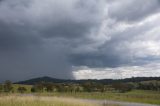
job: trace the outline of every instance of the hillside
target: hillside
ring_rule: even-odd
[[[137,82],[146,81],[155,80],[159,80],[160,82],[160,77],[135,77],[123,79],[103,79],[99,80],[95,79],[81,80],[72,80],[62,79],[58,79],[50,77],[44,76],[46,77],[43,77],[35,78],[24,81],[15,82],[15,84],[21,84],[32,85],[39,82],[45,82],[60,83],[82,83],[88,81],[101,83],[105,84],[109,84],[119,82]]]

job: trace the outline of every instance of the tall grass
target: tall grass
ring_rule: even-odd
[[[1,96],[0,99],[0,106],[100,106],[100,104],[86,102],[82,100],[71,98],[55,97],[49,97],[45,96],[47,97],[41,96]],[[105,104],[107,105],[102,105],[105,106],[115,106],[117,105],[113,105]]]
[[[74,99],[59,98],[53,97],[41,97],[35,96],[37,97],[33,96],[5,96],[7,97],[0,98],[0,106],[98,106],[98,104],[95,105],[94,103],[94,105],[90,103],[84,103],[80,101],[78,101]]]
[[[156,104],[160,105],[160,92],[158,91],[148,91],[134,90],[134,91],[123,93],[118,93],[108,92],[102,93],[98,92],[86,93],[88,92],[74,93],[57,93],[59,92],[55,93],[44,93],[38,94],[36,95],[41,95],[46,96],[44,95],[51,96],[67,97],[83,98],[97,99],[101,99],[116,100],[121,101],[134,102],[145,103],[152,104]]]

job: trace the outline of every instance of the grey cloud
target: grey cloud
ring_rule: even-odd
[[[0,48],[2,52],[2,50],[6,50],[23,49],[28,48],[30,46],[35,46],[43,43],[42,39],[40,38],[42,37],[38,37],[38,35],[33,31],[32,30],[32,29],[25,27],[17,26],[1,23],[0,26]]]
[[[158,44],[159,24],[157,21],[159,16],[159,1],[155,0],[151,1],[121,0],[100,0],[66,0],[47,0],[43,1],[35,0],[3,0],[0,4],[0,76],[0,81],[7,79],[11,79],[13,81],[48,75],[53,77],[62,78],[72,78],[76,77],[72,74],[74,70],[74,66],[78,67],[85,66],[89,68],[98,68],[105,69],[106,67],[115,68],[127,66],[131,67],[135,65],[140,66],[151,63],[153,61],[158,62],[160,56]],[[154,15],[156,17],[150,17]]]
[[[102,16],[100,15],[104,13],[100,11],[103,9],[103,3],[96,1],[89,0],[88,2],[77,0],[72,0],[66,1],[62,0],[58,1],[48,0],[44,1],[34,0],[21,0],[23,1],[17,0],[13,1],[7,0],[1,2],[0,7],[0,58],[1,58],[0,63],[1,63],[0,68],[0,74],[1,76],[0,81],[8,79],[15,81],[18,80],[22,80],[34,77],[45,76],[50,76],[60,78],[67,78],[65,79],[74,78],[72,74],[72,65],[69,60],[68,56],[71,52],[72,45],[76,44],[79,39],[85,39],[90,30],[98,25],[101,21]]]
[[[54,26],[52,28],[52,26],[46,29],[41,30],[40,32],[42,33],[43,37],[49,38],[56,37],[60,37],[72,39],[73,38],[82,37],[86,35],[86,33],[89,33],[89,31],[92,26],[91,27],[92,23],[91,25],[87,23],[76,23],[68,21],[69,22],[63,22],[58,24],[60,25]]]
[[[150,76],[155,77],[159,77],[160,73],[159,69],[160,67],[159,63],[151,63],[153,64],[149,64],[140,66],[121,67],[111,68],[94,68],[82,67],[78,67],[78,70],[77,67],[74,68],[78,71],[76,71],[73,73],[76,77],[78,79],[107,79],[105,78],[112,79],[120,79],[124,78],[139,77],[146,77]],[[154,73],[153,71],[154,69]]]
[[[145,8],[148,13],[145,14],[143,11],[137,14],[141,14],[143,16],[141,16],[134,14],[135,15],[135,19],[129,17],[133,17],[129,14],[123,14],[120,9],[126,8],[130,8],[128,6],[128,2],[129,2],[129,5],[137,6],[133,3],[130,4],[131,1],[127,1],[126,2],[126,6],[125,6],[124,2],[115,0],[115,1],[109,2],[114,4],[118,2],[122,7],[116,7],[119,12],[115,18],[111,17],[111,13],[114,8],[110,10],[108,10],[109,13],[107,18],[105,22],[106,24],[105,28],[107,29],[106,32],[106,36],[110,36],[110,40],[106,40],[102,45],[98,46],[97,45],[96,51],[92,52],[82,53],[78,53],[74,55],[70,56],[73,58],[71,60],[73,64],[82,66],[97,67],[110,67],[131,66],[135,66],[133,65],[140,66],[146,64],[148,64],[153,61],[157,62],[157,59],[159,59],[159,55],[158,54],[159,48],[155,47],[159,41],[158,38],[160,37],[156,37],[156,39],[154,39],[156,35],[149,34],[149,32],[155,30],[153,29],[159,28],[159,25],[158,18],[154,18],[152,21],[152,15],[157,15],[157,16],[154,17],[158,17],[158,13],[160,13],[158,11],[154,12],[155,11],[147,11],[151,7],[160,8],[157,6],[153,6],[158,4],[159,1],[154,1],[149,3],[150,6],[144,5]],[[140,6],[126,10],[127,11],[135,11],[134,9],[138,9],[142,6]],[[118,14],[121,13],[124,15],[123,19],[118,19],[120,15]],[[86,48],[88,48],[88,44],[86,44]],[[135,22],[136,20],[136,23],[132,23],[132,21]],[[137,2],[133,0],[132,1],[133,2]],[[93,44],[95,43],[91,44],[89,45],[95,45]],[[142,5],[142,3],[138,4]],[[125,9],[123,12],[125,13]],[[125,17],[127,17],[126,21]],[[114,21],[112,22],[109,21]]]
[[[108,53],[104,54],[98,54],[94,53],[96,54],[86,54],[72,55],[71,58],[72,63],[76,66],[87,66],[92,68],[95,67],[93,68],[98,67],[117,67],[122,65],[125,66],[125,65],[128,61],[128,59],[126,59],[126,60],[120,57],[119,55],[115,54],[111,53],[113,54],[110,53],[106,54]]]
[[[148,16],[149,16],[160,11],[159,4],[160,6],[160,4],[159,0],[155,0],[149,1],[143,0],[139,1],[133,0],[124,0],[118,1],[118,0],[113,2],[112,1],[110,6],[109,4],[109,15],[113,18],[114,18],[119,21],[127,21],[132,22],[140,20],[142,20]]]
[[[56,44],[56,46],[45,45],[47,46],[45,49],[43,48],[32,47],[32,48],[19,51],[18,50],[14,51],[8,51],[10,52],[5,51],[1,51],[0,55],[1,59],[0,64],[1,62],[0,72],[2,76],[1,75],[1,80],[5,80],[7,78],[14,80],[22,79],[26,79],[34,77],[45,76],[52,76],[60,78],[73,78],[72,74],[71,73],[71,69],[70,65],[67,60],[66,54],[67,50],[70,50],[66,47],[61,45]],[[64,74],[65,73],[67,74]]]

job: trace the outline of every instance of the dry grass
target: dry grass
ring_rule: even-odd
[[[0,106],[102,106],[99,104],[92,103],[86,102],[85,102],[82,100],[71,98],[55,97],[51,97],[35,96],[18,96],[12,95],[14,96],[1,96],[0,99]],[[114,106],[116,105],[111,105],[107,104],[104,106]]]

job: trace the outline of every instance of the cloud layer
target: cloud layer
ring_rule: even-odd
[[[45,75],[60,78],[88,78],[88,73],[83,74],[78,70],[83,70],[83,67],[87,67],[88,70],[96,71],[93,78],[101,78],[99,74],[97,73],[103,73],[102,78],[115,78],[115,76],[109,73],[117,73],[117,70],[122,69],[116,76],[121,76],[121,74],[128,73],[136,71],[138,73],[151,73],[144,76],[155,75],[160,76],[159,69],[153,70],[154,66],[159,66],[160,58],[160,49],[159,45],[160,39],[160,24],[159,20],[160,16],[159,0],[146,1],[144,0],[139,1],[135,0],[86,0],[46,0],[42,1],[36,0],[1,0],[0,3],[0,74],[0,81],[8,79],[16,81]],[[124,77],[129,77],[133,75],[125,74]],[[134,74],[133,76],[138,76],[138,74]]]

